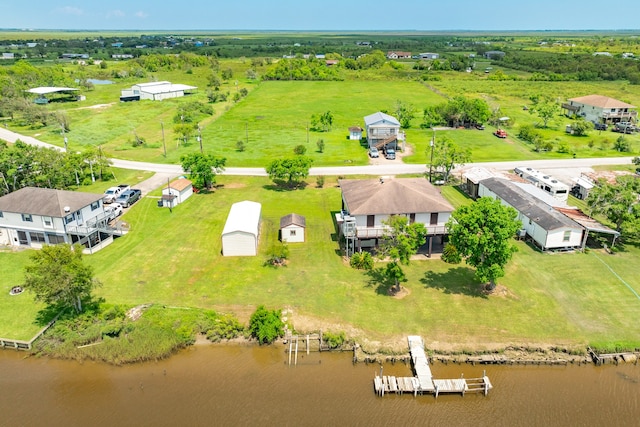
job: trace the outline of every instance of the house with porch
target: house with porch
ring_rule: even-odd
[[[594,123],[610,124],[621,122],[629,122],[636,123],[638,114],[635,106],[616,99],[600,95],[588,95],[586,96],[568,99],[567,103],[561,105],[568,117],[581,117]]]
[[[33,187],[26,187],[0,197],[0,245],[40,248],[45,244],[76,243],[84,245],[90,253],[94,252],[111,243],[114,237],[127,233],[126,227],[109,225],[110,218],[103,208],[102,199],[104,195]]]
[[[400,131],[400,122],[394,117],[381,112],[378,112],[373,114],[369,115],[364,118],[368,145],[369,148],[374,147],[380,149],[389,148],[398,149],[397,144],[398,140],[403,138],[403,135]]]
[[[344,179],[339,181],[342,194],[342,211],[336,217],[341,233],[348,241],[348,254],[366,248],[376,247],[383,236],[386,228],[384,222],[394,215],[406,216],[410,223],[418,222],[424,224],[428,233],[428,255],[431,255],[434,237],[440,237],[440,244],[447,233],[446,225],[454,208],[441,194],[439,190],[423,178],[382,178],[378,179]]]

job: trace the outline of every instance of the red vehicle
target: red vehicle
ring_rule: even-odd
[[[507,138],[507,133],[506,131],[501,129],[497,129],[494,133],[494,135],[500,138]]]

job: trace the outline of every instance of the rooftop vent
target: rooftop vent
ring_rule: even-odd
[[[66,213],[70,212],[70,208],[69,206],[65,206],[64,208],[64,212]]]

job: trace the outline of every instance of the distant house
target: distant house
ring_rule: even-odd
[[[428,232],[429,246],[429,256],[431,253],[432,239],[437,236],[443,237],[447,233],[446,224],[450,217],[454,207],[441,195],[439,190],[423,178],[382,178],[380,179],[352,179],[340,180],[339,184],[342,192],[342,211],[338,220],[343,235],[355,240],[355,251],[364,248],[377,246],[385,231],[384,221],[395,215],[406,216],[410,223],[418,222],[424,224]]]
[[[420,59],[428,59],[432,60],[440,58],[438,53],[420,53],[419,55]]]
[[[543,251],[556,249],[573,249],[581,247],[584,230],[582,226],[557,210],[552,206],[523,190],[516,184],[508,180],[497,178],[488,178],[479,182],[479,197],[489,197],[499,200],[504,205],[513,207],[518,213],[517,219],[522,222],[522,228],[538,247]]]
[[[76,243],[82,244],[91,251],[96,251],[112,242],[114,236],[125,235],[126,231],[109,225],[109,217],[104,211],[102,202],[103,194],[97,194],[31,187],[24,187],[0,198],[0,244],[4,245],[40,248],[45,244]]]
[[[112,54],[111,57],[113,59],[130,59],[134,58],[134,55],[130,54]]]
[[[339,64],[339,60],[333,59],[329,59],[331,60],[325,60],[325,64],[328,66],[334,66]]]
[[[280,233],[281,241],[287,243],[304,242],[305,238],[306,220],[304,216],[293,213],[285,216],[280,219]]]
[[[412,55],[411,56],[411,52],[391,51],[387,53],[387,59],[410,59]]]
[[[595,52],[591,55],[596,56],[605,56],[609,57],[614,56],[611,53],[607,52]]]
[[[484,53],[484,57],[487,59],[500,59],[504,57],[505,56],[505,52],[501,51],[493,50],[492,51],[488,51]]]
[[[222,250],[223,256],[253,256],[257,255],[260,232],[261,204],[253,201],[241,201],[233,204],[228,215],[222,234]]]
[[[121,48],[123,45],[123,43],[121,42],[116,42],[111,44],[111,47],[117,48]]]
[[[586,120],[599,123],[636,122],[638,114],[635,106],[616,99],[600,95],[589,95],[570,99],[564,104],[561,107],[566,111],[566,115],[570,117],[581,117]]]
[[[361,140],[362,138],[362,134],[363,130],[361,127],[357,126],[351,126],[353,127],[349,127],[349,139],[352,140]]]
[[[167,207],[172,208],[185,201],[193,194],[193,186],[191,181],[185,178],[181,178],[169,183],[162,191],[161,203],[163,207]]]
[[[396,118],[381,112],[379,112],[366,116],[364,119],[367,135],[368,147],[374,147],[381,149],[384,147],[397,149],[397,141],[402,138],[400,131],[400,123]]]
[[[167,81],[156,82],[142,83],[134,85],[129,89],[122,90],[120,100],[123,101],[146,100],[161,100],[185,96],[190,91],[197,89],[198,87],[181,84],[173,84]]]
[[[10,60],[15,59],[15,54],[10,52],[5,52],[1,55],[0,59]]]

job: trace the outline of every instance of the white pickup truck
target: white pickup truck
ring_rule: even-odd
[[[111,187],[106,190],[103,197],[103,203],[108,204],[113,203],[119,195],[130,188],[130,186],[126,184],[122,184],[117,186]]]

